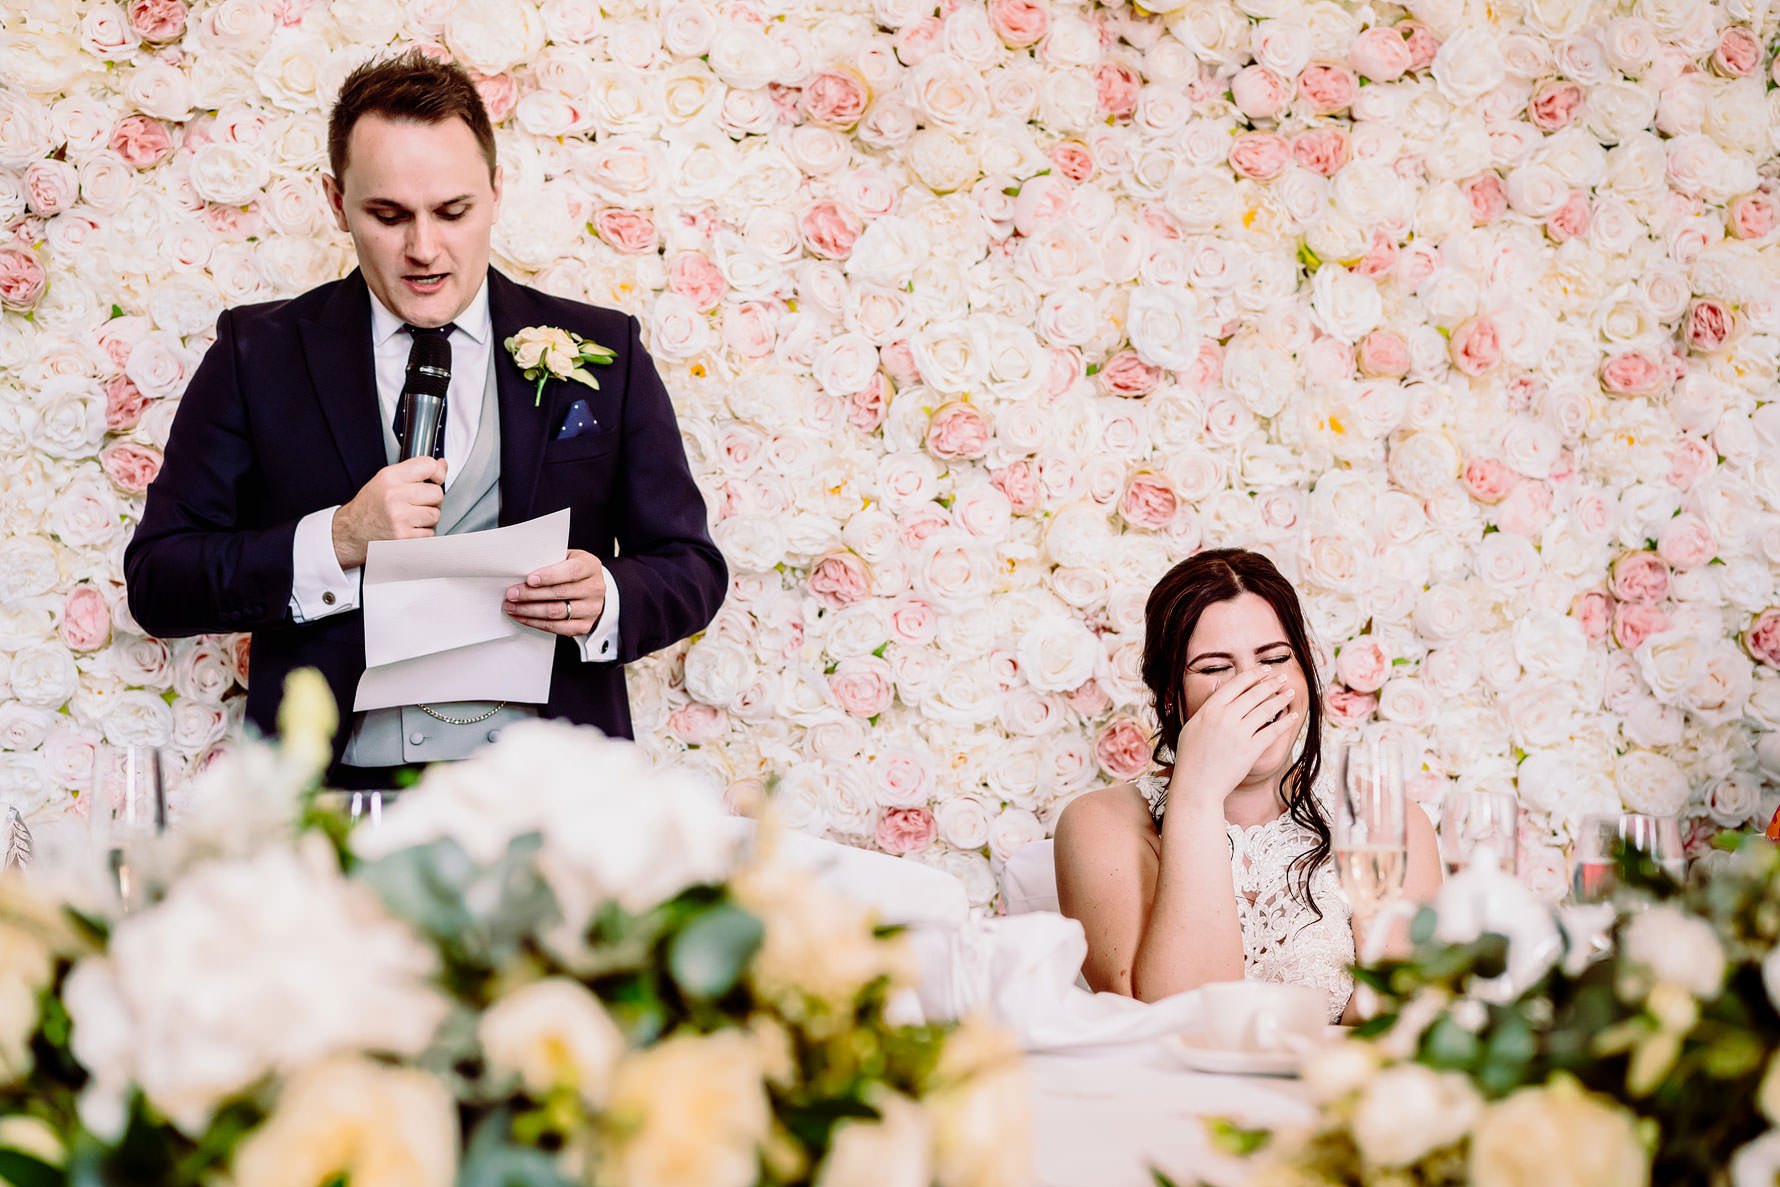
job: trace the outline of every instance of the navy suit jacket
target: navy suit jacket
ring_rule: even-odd
[[[365,665],[363,614],[356,609],[299,625],[290,616],[294,530],[304,514],[349,501],[386,463],[373,367],[369,292],[358,271],[293,299],[227,310],[219,317],[216,340],[191,379],[172,426],[163,463],[125,557],[128,602],[139,625],[158,637],[247,630],[253,633],[247,717],[271,735],[286,675],[300,665],[320,668],[346,716]],[[573,640],[558,639],[546,715],[597,726],[610,735],[632,736],[622,664],[697,632],[711,620],[727,589],[727,569],[707,530],[705,503],[691,475],[667,393],[628,314],[552,297],[490,270],[488,279],[500,421],[500,523],[511,524],[568,507],[571,514],[569,546],[598,556],[621,597],[616,663],[586,663]],[[612,365],[591,368],[599,390],[571,381],[547,381],[540,403],[502,343],[529,325],[568,329],[614,350]],[[585,399],[600,428],[560,441],[551,437],[576,399]],[[337,763],[348,732],[343,728],[334,742]]]

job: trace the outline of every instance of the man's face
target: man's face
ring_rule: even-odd
[[[491,228],[498,213],[501,189],[499,169],[492,178],[470,128],[461,118],[430,124],[365,115],[353,127],[348,138],[344,177],[323,179],[338,226],[351,234],[360,267],[372,292],[394,315],[415,326],[434,327],[450,322],[463,311],[484,281],[489,261]]]

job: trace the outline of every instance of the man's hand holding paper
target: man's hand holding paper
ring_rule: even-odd
[[[597,558],[584,550],[570,550],[565,559],[527,575],[524,581],[507,589],[502,610],[515,621],[538,630],[574,637],[584,635],[593,629],[605,607],[606,593],[604,570]]]

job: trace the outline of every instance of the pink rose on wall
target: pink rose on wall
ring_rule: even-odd
[[[1375,693],[1355,691],[1332,683],[1324,693],[1324,707],[1333,723],[1357,725],[1368,721],[1377,708],[1379,698]]]
[[[1071,182],[1080,183],[1090,180],[1095,172],[1095,163],[1091,152],[1086,145],[1074,140],[1061,140],[1052,146],[1047,155],[1060,175]]]
[[[113,432],[124,432],[137,426],[149,401],[127,376],[117,375],[105,383],[106,406],[105,417],[107,430]]]
[[[1187,384],[1197,389],[1206,389],[1221,382],[1224,353],[1223,346],[1209,339],[1202,340],[1193,362],[1180,376]]]
[[[930,604],[919,598],[903,598],[891,610],[889,621],[890,630],[896,641],[913,645],[924,645],[933,641],[938,630],[938,614]]]
[[[1453,333],[1449,343],[1449,353],[1454,366],[1463,373],[1472,376],[1482,375],[1496,367],[1501,360],[1501,348],[1497,326],[1492,318],[1486,315],[1474,318],[1460,325]]]
[[[111,609],[103,594],[92,585],[82,584],[74,587],[65,598],[58,633],[64,644],[73,651],[92,651],[104,646],[110,639]]]
[[[1102,62],[1094,71],[1097,109],[1103,114],[1118,118],[1129,117],[1135,109],[1138,95],[1142,82],[1138,75],[1129,67],[1118,63]]]
[[[1747,240],[1764,238],[1773,232],[1780,215],[1773,197],[1764,192],[1757,191],[1734,198],[1726,209],[1726,229],[1737,238]]]
[[[1672,518],[1663,526],[1658,538],[1658,555],[1674,569],[1683,571],[1696,568],[1710,561],[1717,554],[1717,543],[1709,527],[1701,517],[1689,511]]]
[[[31,162],[24,173],[24,185],[27,204],[32,212],[47,218],[60,213],[74,202],[78,193],[78,177],[74,167],[63,161],[45,159]]]
[[[1576,620],[1586,638],[1593,643],[1603,642],[1607,635],[1615,606],[1612,597],[1603,591],[1595,590],[1577,595],[1572,601],[1568,614]]]
[[[1094,749],[1096,759],[1102,768],[1115,779],[1129,780],[1148,769],[1152,759],[1152,742],[1146,731],[1133,717],[1121,716],[1108,723],[1097,736]]]
[[[1780,668],[1780,608],[1770,607],[1756,616],[1742,636],[1744,644],[1752,658],[1771,667]]]
[[[862,79],[850,71],[838,69],[828,69],[815,74],[803,88],[800,99],[803,110],[813,123],[843,131],[853,128],[863,115],[870,101],[869,90]]]
[[[894,695],[894,684],[890,664],[876,656],[869,655],[841,660],[829,677],[830,688],[842,710],[852,716],[864,718],[874,717],[888,709]]]
[[[1378,642],[1368,636],[1363,636],[1344,645],[1336,657],[1335,665],[1337,677],[1350,689],[1364,693],[1375,693],[1381,688],[1391,672],[1391,660]]]
[[[1355,265],[1353,270],[1359,275],[1375,279],[1389,275],[1397,269],[1400,253],[1396,242],[1380,230],[1374,233],[1365,253]],[[1405,287],[1412,289],[1419,286],[1419,280],[1412,283],[1406,273],[1404,280]]]
[[[1132,526],[1148,530],[1158,530],[1172,523],[1178,511],[1178,498],[1171,485],[1161,475],[1148,471],[1139,471],[1131,477],[1119,502],[1118,509],[1121,516]]]
[[[512,76],[506,73],[491,75],[472,74],[473,82],[492,122],[497,125],[503,122],[512,111],[518,100],[518,87]]]
[[[1725,346],[1731,338],[1735,327],[1734,313],[1726,304],[1718,300],[1699,298],[1690,305],[1683,326],[1682,336],[1690,349],[1703,352],[1713,352]]]
[[[226,647],[226,654],[235,680],[244,690],[248,688],[251,663],[251,634],[241,633],[230,637]]]
[[[1228,156],[1231,167],[1241,176],[1257,180],[1271,180],[1279,176],[1292,159],[1290,143],[1278,134],[1261,132],[1243,132],[1234,137]]]
[[[1756,74],[1762,64],[1763,54],[1761,42],[1748,28],[1740,25],[1730,25],[1723,30],[1711,59],[1714,69],[1727,77],[1738,78],[1750,77]]]
[[[1648,350],[1629,350],[1612,355],[1601,365],[1600,378],[1603,389],[1613,395],[1627,396],[1650,395],[1660,391],[1668,377],[1665,362]]]
[[[871,432],[877,429],[883,422],[891,393],[889,379],[881,373],[874,374],[865,387],[849,394],[846,414],[848,424],[862,432]]]
[[[1256,64],[1244,67],[1237,72],[1230,83],[1234,103],[1243,114],[1251,118],[1271,118],[1279,114],[1292,99],[1293,89],[1291,82],[1264,66]]]
[[[185,31],[187,16],[185,5],[178,0],[131,0],[126,9],[126,16],[131,29],[147,43],[166,43],[178,39]]]
[[[718,307],[727,286],[720,270],[702,253],[695,251],[678,252],[669,258],[667,268],[667,280],[669,290],[687,298],[700,312],[710,312]]]
[[[862,601],[869,593],[869,573],[863,560],[851,552],[833,552],[820,559],[812,570],[808,579],[808,587],[812,595],[828,607],[837,609]]]
[[[146,170],[156,165],[172,152],[171,138],[164,124],[145,115],[133,114],[122,118],[114,128],[110,141],[111,147],[126,163],[139,170]]]
[[[1427,26],[1418,21],[1406,20],[1398,23],[1395,28],[1404,38],[1410,57],[1410,70],[1423,69],[1432,65],[1441,43]]]
[[[899,338],[880,349],[880,363],[898,387],[904,387],[918,382],[920,375],[919,368],[914,358],[911,342],[906,338]]]
[[[925,445],[933,456],[942,460],[982,457],[987,451],[992,431],[986,415],[973,405],[962,402],[954,402],[937,408],[930,420]]]
[[[1357,80],[1353,72],[1342,66],[1324,63],[1313,63],[1301,72],[1298,79],[1298,92],[1306,99],[1317,114],[1330,115],[1342,110],[1352,104],[1357,88]]]
[[[1110,708],[1110,698],[1096,680],[1091,678],[1066,694],[1066,699],[1072,710],[1085,720],[1091,720],[1098,717]]]
[[[1028,514],[1037,509],[1043,494],[1037,477],[1028,461],[1020,460],[990,472],[990,482],[1007,497],[1014,514]]]
[[[1397,28],[1375,26],[1361,32],[1349,47],[1348,61],[1357,74],[1374,82],[1389,82],[1397,80],[1412,67],[1413,57],[1405,35]]]
[[[10,310],[27,311],[35,307],[41,299],[47,284],[46,273],[35,254],[26,247],[15,245],[0,246],[0,306]]]
[[[1505,464],[1495,459],[1485,458],[1471,458],[1466,464],[1462,478],[1467,490],[1475,500],[1487,504],[1497,504],[1505,498],[1519,480],[1519,476]]]
[[[667,719],[667,729],[676,737],[690,745],[707,745],[721,740],[727,731],[727,713],[722,709],[693,701],[674,710]]]
[[[1374,330],[1361,339],[1356,350],[1356,363],[1361,373],[1376,377],[1397,377],[1408,373],[1411,361],[1407,344],[1399,334],[1388,330]]]
[[[1669,597],[1671,582],[1670,567],[1657,553],[1643,551],[1622,553],[1614,562],[1611,569],[1610,588],[1613,595],[1622,601],[1655,603]]]
[[[830,201],[819,201],[805,208],[800,220],[800,230],[805,243],[816,256],[832,259],[845,259],[850,255],[863,227],[858,217],[837,203]]]
[[[926,807],[886,808],[879,817],[875,829],[875,838],[879,847],[885,852],[900,855],[918,852],[930,846],[937,837],[937,825],[933,815]]]
[[[117,441],[102,450],[99,458],[101,466],[111,481],[124,491],[137,494],[146,490],[158,473],[162,459],[159,450],[130,441]]]
[[[1669,454],[1670,468],[1665,478],[1668,483],[1678,489],[1687,490],[1712,471],[1718,460],[1713,448],[1699,438],[1691,437],[1681,437],[1671,449]]]
[[[1615,609],[1612,620],[1612,634],[1616,643],[1627,650],[1634,650],[1652,635],[1668,630],[1671,624],[1669,616],[1653,604],[1634,602],[1621,602]]]
[[[1308,130],[1298,135],[1292,142],[1293,159],[1300,167],[1324,177],[1334,177],[1347,162],[1349,155],[1349,135],[1340,128],[1325,127]]]
[[[1546,220],[1546,232],[1556,243],[1563,243],[1585,234],[1589,228],[1590,208],[1587,194],[1581,191],[1574,191]]]
[[[644,213],[607,206],[598,211],[593,220],[594,229],[601,239],[620,253],[635,254],[654,251],[657,239],[657,229],[654,220]]]
[[[1584,92],[1577,83],[1565,80],[1549,79],[1539,83],[1534,89],[1527,105],[1528,120],[1536,127],[1547,132],[1557,131],[1565,127],[1574,119],[1584,102]]]
[[[1110,395],[1129,398],[1147,395],[1159,385],[1164,374],[1162,369],[1143,362],[1134,350],[1126,349],[1113,356],[1096,376],[1103,390]]]
[[[1507,196],[1500,176],[1493,172],[1485,172],[1474,176],[1462,182],[1460,187],[1470,206],[1473,221],[1480,226],[1494,221],[1506,212],[1508,204]]]
[[[990,0],[986,10],[990,25],[998,38],[1008,47],[1017,49],[1035,45],[1045,37],[1050,27],[1049,11],[1044,5],[1033,0]]]

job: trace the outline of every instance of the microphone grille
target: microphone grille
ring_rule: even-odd
[[[416,334],[414,338],[407,364],[407,388],[422,394],[435,394],[444,398],[448,388],[451,371],[451,346],[443,334]]]

